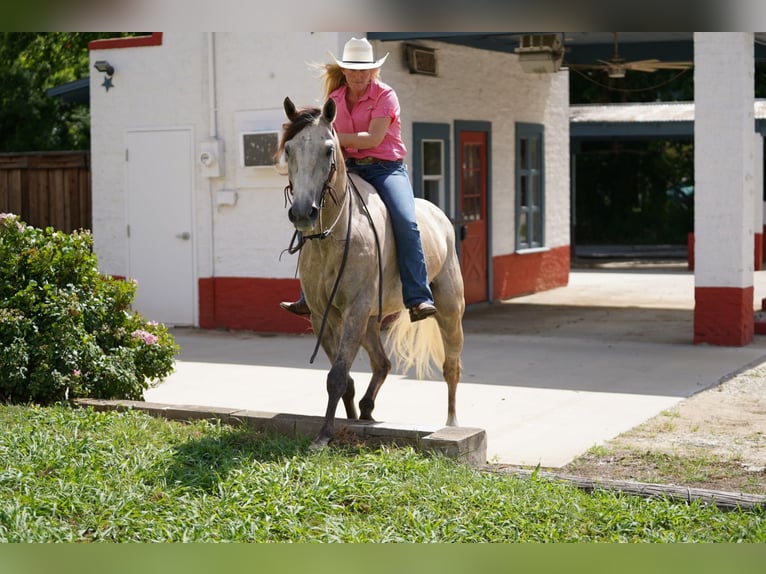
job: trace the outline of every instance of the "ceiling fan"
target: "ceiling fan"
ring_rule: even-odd
[[[656,59],[651,59],[632,61],[627,61],[619,55],[618,46],[618,33],[614,31],[614,51],[612,57],[608,60],[597,60],[600,64],[565,64],[570,68],[576,70],[605,70],[610,78],[624,78],[627,71],[654,72],[661,69],[678,70],[685,70],[690,68],[694,65],[692,61],[663,61]]]

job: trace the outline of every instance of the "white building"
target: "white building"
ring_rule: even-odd
[[[287,181],[271,167],[268,152],[284,119],[282,103],[286,95],[299,105],[320,105],[321,85],[310,63],[329,62],[328,50],[339,56],[347,39],[364,33],[205,33],[185,32],[92,42],[90,62],[105,72],[91,75],[93,227],[95,248],[103,272],[139,281],[135,307],[147,317],[170,324],[286,332],[307,330],[307,323],[282,311],[277,302],[297,296],[296,257],[280,256],[292,237],[282,191]],[[455,223],[468,303],[498,300],[567,284],[570,264],[570,150],[568,72],[526,73],[515,53],[481,48],[471,37],[461,44],[426,34],[396,37],[382,33],[372,36],[377,56],[390,52],[381,77],[398,91],[402,107],[402,123],[414,191],[440,205]],[[755,331],[753,275],[763,228],[763,141],[754,129],[754,34],[745,32],[693,34],[695,77],[695,281],[694,342],[722,345],[748,345]]]
[[[185,32],[92,42],[90,63],[106,62],[114,70],[91,75],[93,230],[96,251],[103,273],[138,280],[135,307],[149,318],[171,324],[281,332],[306,331],[307,323],[282,311],[277,302],[297,296],[296,256],[282,255],[294,233],[287,218],[283,190],[287,182],[271,165],[268,152],[285,118],[282,103],[287,95],[298,105],[321,105],[321,82],[310,64],[330,61],[328,50],[339,56],[347,39],[364,33],[207,33]],[[438,203],[455,222],[469,303],[501,299],[567,284],[569,271],[569,98],[567,73],[524,73],[516,55],[421,39],[416,42],[422,73],[412,73],[407,62],[410,45],[400,41],[373,41],[377,58],[390,51],[380,79],[396,88],[401,103],[404,138],[409,150],[408,164],[416,193]]]

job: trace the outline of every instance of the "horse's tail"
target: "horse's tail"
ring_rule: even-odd
[[[386,342],[391,352],[395,369],[404,374],[413,367],[418,379],[430,378],[433,372],[433,367],[437,366],[440,370],[444,362],[445,354],[443,342],[438,324],[435,319],[431,318],[412,323],[406,310],[402,310],[388,328]]]

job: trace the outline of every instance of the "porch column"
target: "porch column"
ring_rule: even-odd
[[[754,178],[753,193],[754,205],[753,209],[754,217],[754,232],[755,252],[754,271],[760,271],[764,269],[764,240],[763,229],[764,225],[763,208],[764,204],[763,197],[763,155],[764,151],[763,142],[763,136],[756,132],[754,135],[754,142],[753,153],[754,157],[753,168]]]
[[[754,218],[754,35],[745,32],[717,33],[698,32],[694,34],[695,88],[695,285],[694,342],[728,346],[741,346],[752,342],[754,330],[753,272]]]

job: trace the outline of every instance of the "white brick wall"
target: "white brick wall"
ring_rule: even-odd
[[[284,120],[282,101],[288,95],[297,105],[319,105],[322,86],[310,62],[329,62],[328,49],[339,56],[346,39],[363,33],[278,33],[215,33],[217,132],[225,144],[224,176],[207,179],[197,171],[193,193],[196,207],[197,276],[293,277],[295,257],[278,258],[293,234],[284,209],[283,190],[287,180],[268,169],[239,167],[239,132],[259,128],[279,128]],[[522,73],[515,55],[426,42],[437,49],[439,77],[412,75],[404,66],[400,42],[376,42],[376,55],[392,52],[382,71],[382,79],[395,87],[402,103],[404,135],[407,146],[412,148],[412,121],[451,123],[455,120],[484,120],[492,124],[492,238],[493,256],[514,252],[514,122],[545,123],[546,154],[546,245],[552,247],[569,244],[569,164],[568,81],[566,72],[547,75]],[[209,137],[211,129],[208,84],[208,33],[165,33],[161,46],[95,51],[91,59],[107,59],[115,66],[114,89],[104,92],[101,74],[93,72],[91,82],[94,236],[102,272],[126,274],[124,131],[140,127],[192,126],[198,144]],[[215,207],[213,199],[218,190],[236,190],[238,197],[236,205]]]
[[[554,74],[529,74],[522,71],[515,55],[474,49],[433,42],[418,42],[424,46],[436,48],[439,77],[410,74],[402,62],[401,43],[376,42],[376,54],[391,53],[382,71],[382,79],[396,89],[401,101],[404,136],[409,150],[412,145],[412,121],[450,123],[456,120],[491,121],[492,155],[492,203],[491,224],[493,256],[513,253],[515,249],[515,171],[515,122],[545,123],[546,211],[546,247],[569,245],[569,160],[568,77],[565,71]],[[450,164],[456,165],[453,153]]]

